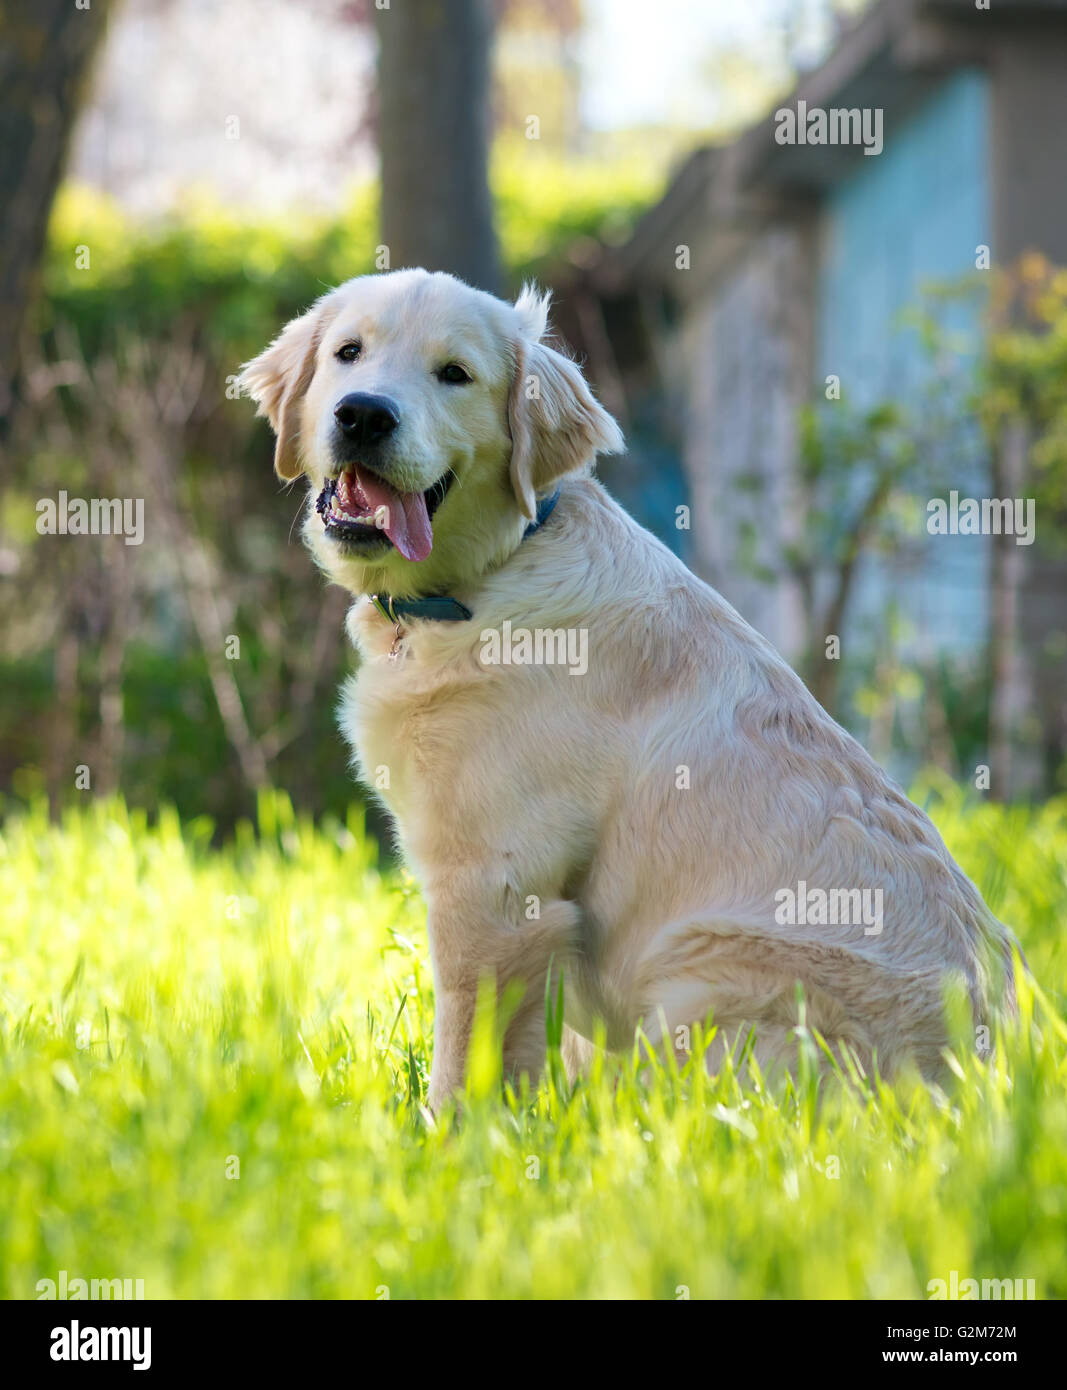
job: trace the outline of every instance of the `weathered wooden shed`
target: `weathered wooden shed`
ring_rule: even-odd
[[[780,558],[806,517],[795,490],[799,408],[838,376],[843,397],[856,407],[921,391],[928,366],[916,333],[901,322],[901,312],[917,303],[924,286],[974,275],[987,247],[990,265],[1008,265],[1030,249],[1067,265],[1067,4],[1062,0],[997,0],[986,10],[969,0],[881,0],[842,34],[832,53],[767,118],[727,145],[699,149],[689,157],[625,245],[607,251],[587,273],[585,291],[596,300],[595,336],[576,328],[593,359],[611,344],[610,388],[635,418],[635,452],[620,488],[639,509],[642,468],[654,494],[676,462],[692,513],[691,532],[678,538],[681,553],[789,657],[798,657],[798,592]],[[901,571],[867,558],[850,621],[855,640],[890,588],[923,648],[981,652],[995,622],[995,548],[987,537],[955,537],[927,547]],[[1016,723],[1036,714],[1067,745],[1067,718],[1061,693],[1028,662],[1067,621],[1062,571],[1013,556],[1015,661],[1009,672]],[[877,113],[878,139],[831,144],[796,137],[813,111]],[[960,449],[960,486],[989,488],[988,461],[965,464]],[[671,440],[673,459],[643,462],[644,439]],[[980,335],[982,318],[961,302],[954,327]],[[790,112],[795,143],[783,143],[783,111]]]

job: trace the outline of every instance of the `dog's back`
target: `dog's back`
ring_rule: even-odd
[[[626,515],[596,483],[584,480],[567,485],[560,524],[531,563],[551,576],[559,591],[540,622],[571,620],[580,601],[589,627],[589,672],[571,698],[589,721],[589,736],[616,742],[615,784],[581,894],[602,996],[589,1004],[616,1017],[622,1035],[640,1013],[655,1032],[660,1010],[674,1029],[712,1011],[724,1035],[747,1025],[786,1044],[796,1018],[796,983],[804,987],[808,1024],[832,1038],[845,1038],[868,1061],[875,1052],[884,1071],[908,1053],[929,1073],[941,1064],[946,989],[962,988],[982,1040],[992,1033],[999,1006],[1012,1004],[1010,938],[953,860],[929,817],[900,791],[859,744],[827,715],[784,661],[728,604]]]

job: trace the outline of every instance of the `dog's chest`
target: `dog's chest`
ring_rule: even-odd
[[[402,817],[404,807],[412,798],[417,775],[420,723],[417,701],[404,694],[397,681],[382,680],[373,670],[367,670],[345,688],[341,719],[342,731],[356,753],[362,779],[377,792],[398,817]]]
[[[428,679],[410,663],[377,660],[367,663],[344,690],[341,718],[343,732],[355,750],[362,779],[380,795],[408,834],[427,818],[441,818],[442,800],[447,798],[450,766],[453,762],[458,702],[449,682],[437,676]]]

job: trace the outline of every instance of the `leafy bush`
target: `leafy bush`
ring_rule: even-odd
[[[340,214],[251,220],[206,204],[192,204],[178,217],[145,226],[130,222],[110,200],[87,189],[65,185],[53,212],[47,253],[41,326],[47,334],[64,320],[74,326],[86,355],[93,356],[121,333],[153,338],[170,336],[176,324],[195,318],[218,361],[239,362],[260,349],[284,322],[328,288],[355,275],[374,272],[378,240],[376,191],[371,186],[357,191]],[[567,165],[547,155],[524,155],[523,160],[496,159],[494,185],[501,253],[510,290],[530,277],[550,284],[584,240],[622,240],[657,191],[648,171],[632,164]],[[78,269],[77,248],[89,247],[89,268]]]
[[[122,629],[123,755],[116,782],[136,805],[172,800],[187,814],[209,813],[226,827],[251,810],[253,796],[227,740],[190,610],[199,601],[182,592],[179,565],[159,512],[165,506],[181,519],[185,548],[200,556],[223,593],[228,631],[241,637],[242,661],[233,668],[254,738],[268,735],[281,719],[301,724],[269,760],[271,779],[318,812],[343,809],[353,792],[332,715],[333,693],[349,659],[338,610],[329,615],[334,637],[321,647],[316,687],[292,708],[324,602],[321,583],[291,537],[296,498],[279,498],[268,428],[233,392],[237,368],[329,286],[373,269],[378,232],[374,189],[359,190],[338,216],[248,220],[205,204],[189,204],[178,218],[139,226],[100,196],[70,185],[62,190],[52,218],[38,318],[39,340],[27,374],[31,399],[13,448],[0,515],[0,558],[4,572],[18,574],[0,631],[0,786],[31,788],[46,779],[54,804],[73,795],[73,769],[47,768],[49,750],[79,747],[78,763],[92,761],[99,717],[101,648]],[[578,242],[624,234],[652,192],[647,172],[635,167],[576,169],[527,149],[518,175],[516,161],[500,160],[497,197],[501,242],[511,289],[530,276],[549,283]],[[119,556],[99,543],[37,537],[35,503],[63,488],[72,496],[144,496],[150,535],[138,553]],[[56,642],[75,635],[77,692],[60,692],[54,678]],[[164,501],[159,476],[144,463],[146,430],[159,436],[174,496]],[[123,599],[112,571],[120,558],[130,567],[129,591]],[[175,383],[187,398],[174,410]]]

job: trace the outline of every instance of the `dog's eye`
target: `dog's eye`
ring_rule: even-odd
[[[351,362],[356,360],[359,356],[361,352],[361,344],[358,342],[350,342],[341,346],[334,355],[337,359],[344,362]]]
[[[448,363],[437,371],[436,375],[441,382],[448,384],[463,384],[471,382],[472,378],[465,368],[457,363]]]

